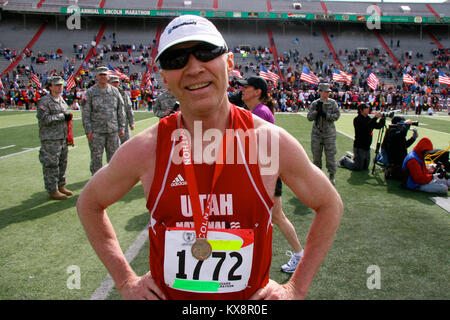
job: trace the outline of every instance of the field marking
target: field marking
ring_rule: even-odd
[[[148,239],[148,231],[149,225],[147,224],[145,228],[140,233],[136,239],[133,243],[128,249],[125,255],[126,260],[130,263],[133,261],[142,248],[145,243]],[[115,284],[112,278],[109,273],[107,275],[101,284],[94,292],[91,296],[89,300],[105,300],[109,295],[114,288]]]
[[[2,149],[5,149],[10,148],[16,146],[14,145],[10,145],[8,146],[0,147],[0,151]]]
[[[39,145],[38,147],[30,148],[22,148],[26,150],[10,154],[4,156],[0,156],[0,159],[8,158],[13,156],[22,154],[30,151],[37,150],[41,147]],[[152,118],[143,119],[136,122],[134,123],[138,123],[143,121],[150,120],[157,117],[150,117]],[[83,138],[86,136],[84,135],[80,135],[82,136],[75,137],[74,140],[76,139]]]

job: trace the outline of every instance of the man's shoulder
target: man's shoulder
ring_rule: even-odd
[[[133,163],[140,163],[144,161],[149,158],[155,158],[157,140],[158,130],[158,123],[146,129],[127,141],[119,150],[123,149],[121,153],[124,156],[128,157],[133,158]]]

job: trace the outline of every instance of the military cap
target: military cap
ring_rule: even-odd
[[[326,92],[331,92],[330,85],[327,83],[319,83],[318,88],[319,91]]]
[[[109,77],[108,82],[112,83],[113,82],[120,82],[120,80],[118,76],[113,75]]]
[[[106,74],[106,75],[108,74],[108,70],[109,70],[107,67],[103,66],[99,67],[96,70],[96,74]]]
[[[63,85],[64,83],[64,81],[62,77],[58,76],[54,76],[48,79],[48,81],[49,85]]]

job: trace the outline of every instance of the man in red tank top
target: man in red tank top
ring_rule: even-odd
[[[172,20],[161,35],[156,59],[160,64],[163,81],[180,103],[180,111],[137,135],[121,146],[107,166],[98,171],[81,192],[77,205],[78,213],[92,246],[110,273],[124,299],[302,299],[306,297],[310,285],[332,243],[342,215],[343,207],[339,195],[323,173],[311,163],[299,142],[282,129],[260,119],[249,112],[231,105],[227,99],[228,76],[234,66],[233,57],[221,35],[210,21],[199,16],[184,15]],[[299,199],[316,212],[305,246],[303,258],[289,282],[282,285],[268,279],[271,260],[273,195],[279,175]],[[121,199],[138,181],[142,182],[150,215],[150,272],[138,277],[124,258],[105,208]],[[287,153],[290,157],[279,157]]]

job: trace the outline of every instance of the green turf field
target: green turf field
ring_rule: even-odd
[[[34,112],[9,112],[0,111],[0,192],[2,199],[0,203],[0,300],[21,299],[89,299],[105,278],[107,272],[88,242],[78,218],[75,207],[77,196],[89,178],[89,149],[82,128],[79,111],[74,114],[75,148],[70,148],[67,175],[68,188],[76,193],[67,201],[50,201],[43,186],[42,169],[38,157],[39,144],[37,122]],[[374,174],[338,169],[336,187],[343,199],[345,210],[334,244],[310,288],[308,299],[450,299],[448,262],[450,257],[450,214],[429,200],[430,195],[401,189],[397,182],[386,183],[380,170]],[[141,185],[136,185],[122,200],[107,209],[122,248],[126,252],[150,220]],[[288,189],[284,186],[283,209],[293,223],[303,244],[315,213],[296,200]],[[419,119],[419,137],[428,136],[438,148],[448,147],[450,139],[450,117],[423,117]],[[310,131],[312,123],[300,114],[276,114],[277,124],[285,128],[300,141],[310,155]],[[276,281],[286,282],[290,277],[279,270],[281,265],[287,262],[286,250],[291,250],[278,229],[274,226],[273,259],[270,277]],[[352,148],[353,127],[351,122],[355,114],[343,114],[336,124],[339,133],[337,141],[339,157]],[[131,264],[139,275],[148,271],[148,240]],[[155,123],[153,113],[137,112],[135,134]],[[380,273],[380,289],[368,289],[367,282],[374,272],[367,272],[372,265],[378,266]],[[80,288],[68,289],[74,265],[81,272]],[[107,299],[121,299],[114,288]],[[374,131],[374,145],[379,132]],[[407,117],[416,120],[412,115]]]

